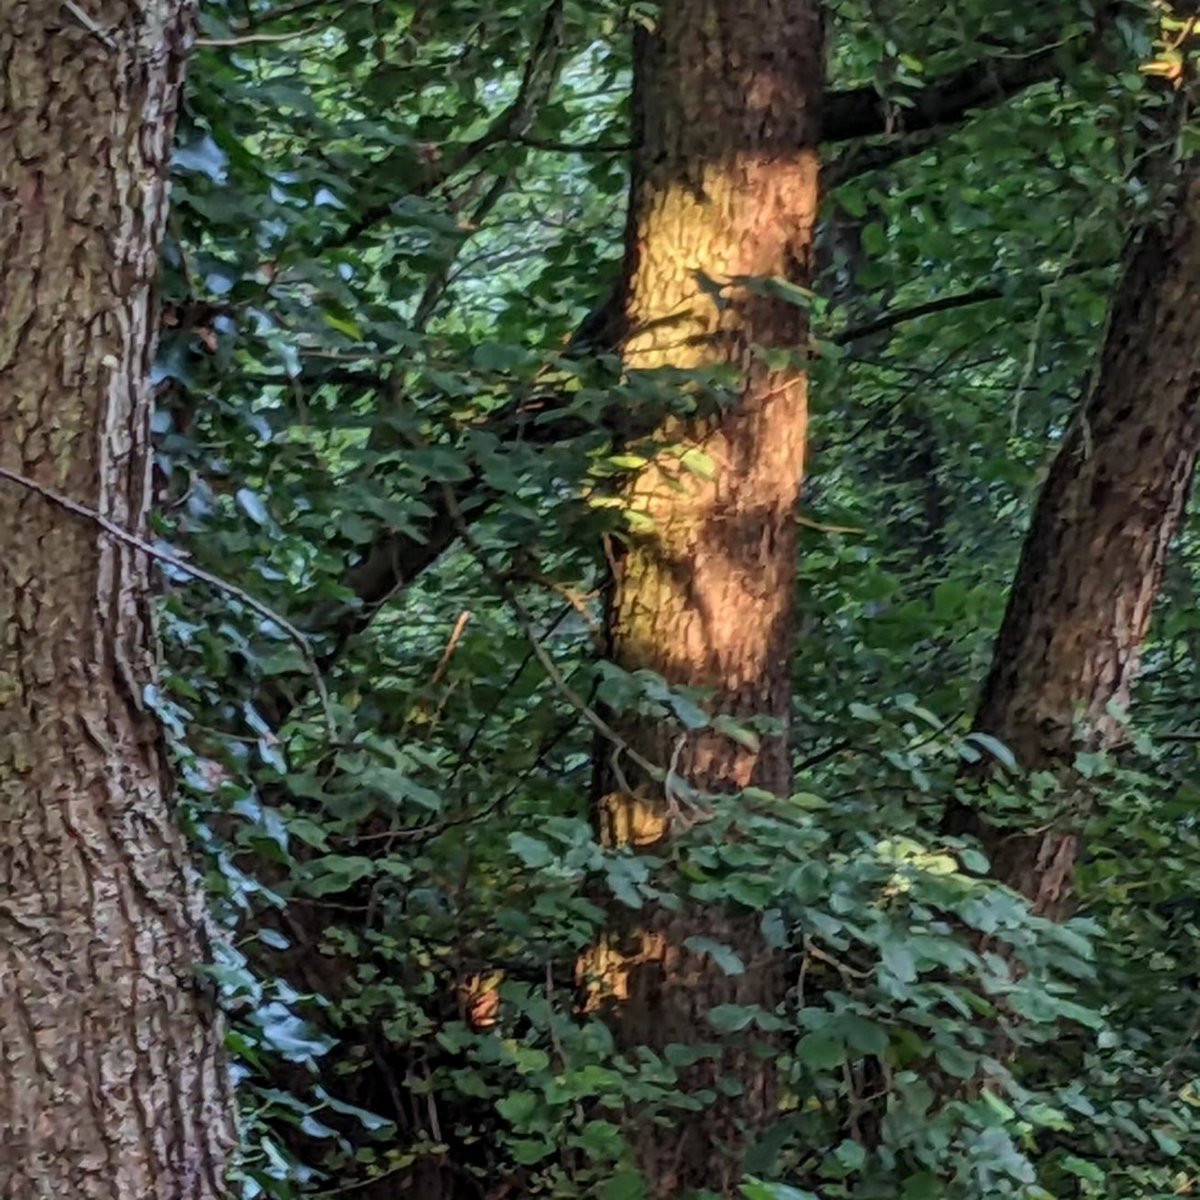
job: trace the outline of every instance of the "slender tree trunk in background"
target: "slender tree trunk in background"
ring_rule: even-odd
[[[204,945],[200,894],[189,875],[183,837],[172,825],[157,726],[141,700],[150,675],[152,640],[145,559],[26,487],[0,479],[0,1194],[11,1200],[216,1200],[232,1138],[232,1104],[224,1068],[219,1020],[192,977]],[[125,529],[143,529],[148,488],[149,372],[154,346],[155,314],[152,293],[166,209],[169,154],[193,12],[182,0],[108,0],[80,4],[97,28],[88,29],[67,7],[40,0],[4,5],[0,25],[0,465],[74,498]]]
[[[1200,442],[1200,307],[1195,296],[1200,270],[1200,160],[1193,160],[1175,184],[1168,217],[1142,230],[1131,243],[1092,388],[1073,421],[1042,491],[1023,550],[975,724],[1007,744],[1026,768],[1066,767],[1079,748],[1108,749],[1120,743],[1123,728],[1110,710],[1126,708],[1170,544],[1182,521]],[[1079,846],[1079,830],[1061,825],[1037,834],[1015,835],[978,820],[973,813],[959,812],[951,817],[951,828],[978,833],[991,855],[995,875],[1029,897],[1039,912],[1058,917],[1066,912]]]
[[[630,370],[734,368],[738,400],[722,418],[664,425],[661,440],[704,452],[715,466],[715,478],[704,479],[665,453],[631,482],[624,498],[639,520],[617,556],[609,630],[614,661],[627,670],[649,669],[673,684],[711,689],[713,710],[737,718],[766,715],[786,724],[789,715],[796,507],[806,438],[806,383],[800,367],[767,363],[755,348],[801,352],[806,340],[805,311],[740,282],[750,276],[808,283],[817,194],[822,38],[817,0],[761,0],[738,6],[711,0],[682,0],[662,7],[654,34],[639,34],[635,51],[635,154],[627,241],[625,362]],[[774,1007],[785,995],[783,965],[758,936],[757,919],[686,908],[682,912],[613,910],[611,933],[583,966],[593,1008],[607,1015],[621,1049],[714,1040],[705,1014],[724,1002]],[[699,1187],[734,1195],[745,1141],[774,1108],[770,1065],[732,1049],[723,1063],[690,1073],[684,1087],[709,1087],[719,1070],[737,1077],[744,1091],[737,1098],[720,1097],[708,1112],[676,1119],[668,1129],[631,1121],[629,1135],[654,1196],[677,1196]],[[752,784],[785,795],[792,784],[787,734],[765,738],[757,751],[708,730],[677,740],[677,729],[629,718],[620,731],[640,753],[708,793],[729,793]],[[621,791],[602,746],[598,758],[599,825],[606,844],[648,846],[669,837],[669,813],[661,785],[635,779],[633,795]],[[684,939],[699,934],[734,946],[747,964],[744,975],[727,975],[706,956],[685,950]],[[725,286],[720,305],[710,293],[713,282]]]

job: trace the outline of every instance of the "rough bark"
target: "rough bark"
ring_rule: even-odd
[[[1112,714],[1126,709],[1170,543],[1181,524],[1200,442],[1200,307],[1195,300],[1200,268],[1200,161],[1192,161],[1177,184],[1167,218],[1140,231],[1131,242],[1093,384],[1068,431],[1040,497],[1022,553],[976,720],[976,727],[1001,739],[1028,769],[1067,767],[1078,748],[1111,749],[1123,738],[1121,719]],[[951,824],[979,832],[991,852],[995,875],[1027,895],[1041,913],[1060,916],[1067,906],[1079,845],[1079,829],[1061,823],[1039,834],[1012,835],[960,813]]]
[[[216,1200],[232,1138],[232,1116],[218,1016],[193,977],[205,941],[199,895],[167,804],[158,728],[142,702],[153,650],[145,561],[33,490],[0,481],[0,1056],[0,1190],[7,1200]],[[0,27],[0,463],[136,532],[143,527],[148,490],[149,372],[154,344],[152,289],[166,209],[169,154],[193,12],[182,0],[108,0],[79,5],[96,27],[85,26],[66,6],[38,2],[7,4]]]
[[[701,421],[668,420],[657,436],[664,449],[629,484],[624,499],[636,519],[617,554],[609,621],[612,658],[626,670],[648,669],[675,685],[709,689],[711,710],[738,718],[769,715],[785,727],[789,716],[796,509],[806,437],[806,382],[800,365],[765,361],[759,350],[795,352],[806,343],[806,311],[745,281],[776,278],[803,285],[809,281],[817,188],[822,46],[818,5],[812,0],[761,0],[737,8],[707,0],[687,0],[662,8],[656,32],[639,36],[635,53],[635,153],[626,248],[624,361],[629,370],[733,368],[737,397],[722,416]],[[685,908],[683,912],[613,910],[611,932],[582,967],[591,1007],[606,1015],[622,1048],[713,1040],[704,1016],[723,1003],[775,1005],[783,998],[783,964],[760,940],[754,918]],[[735,1195],[742,1146],[773,1109],[771,1066],[744,1046],[687,1077],[684,1086],[705,1087],[718,1070],[737,1076],[743,1093],[662,1129],[633,1119],[627,1132],[654,1196],[677,1196],[697,1187]],[[753,785],[786,795],[792,778],[786,733],[765,738],[757,751],[710,730],[681,737],[675,728],[635,719],[617,725],[644,758],[673,769],[695,789],[717,795]],[[642,779],[626,794],[608,768],[612,756],[600,748],[597,822],[608,845],[649,846],[669,836],[669,807],[661,786]],[[695,933],[734,945],[746,963],[746,973],[732,976],[682,944]],[[680,461],[689,449],[703,452],[716,470],[710,480]]]

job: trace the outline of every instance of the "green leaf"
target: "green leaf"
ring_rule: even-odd
[[[614,896],[630,909],[641,909],[644,905],[644,898],[638,886],[639,878],[635,876],[634,869],[630,861],[625,858],[616,858],[609,861],[606,873],[607,883]]]
[[[959,851],[959,857],[964,867],[968,870],[982,875],[987,874],[990,868],[990,863],[986,856],[978,850],[969,848]]]
[[[723,1004],[712,1007],[706,1014],[707,1022],[719,1032],[730,1033],[742,1031],[754,1021],[756,1010],[751,1007],[732,1004]]]
[[[314,1093],[332,1110],[343,1115],[351,1116],[362,1124],[364,1128],[371,1132],[382,1132],[394,1128],[394,1122],[358,1107],[337,1099],[322,1088],[317,1086]]]
[[[862,1145],[852,1140],[843,1140],[835,1149],[834,1154],[840,1164],[848,1171],[857,1171],[862,1169],[866,1161],[866,1152]]]
[[[524,348],[518,345],[495,342],[483,342],[474,348],[472,356],[475,366],[481,370],[502,372],[512,370],[522,365],[527,359],[528,355]]]
[[[310,869],[310,876],[304,886],[309,895],[318,897],[346,891],[359,881],[375,873],[376,865],[373,859],[363,856],[350,856],[328,855],[316,861]]]
[[[304,817],[294,817],[286,819],[288,833],[315,848],[323,850],[328,849],[328,831],[316,822]]]
[[[801,1132],[804,1122],[804,1116],[792,1113],[779,1119],[766,1128],[757,1142],[750,1146],[745,1156],[744,1169],[751,1174],[770,1174],[775,1172],[777,1160],[786,1145]]]
[[[745,964],[735,951],[727,945],[704,936],[692,936],[685,939],[684,946],[696,954],[709,955],[727,975],[742,975],[745,971]]]
[[[363,334],[361,328],[352,319],[337,315],[327,310],[324,314],[325,323],[331,328],[344,334],[353,341],[362,341]]]
[[[515,855],[530,869],[539,869],[547,866],[554,861],[554,853],[546,843],[526,834],[518,832],[509,835],[509,845]]]
[[[807,1066],[816,1071],[824,1071],[839,1066],[847,1060],[847,1048],[839,1037],[826,1032],[813,1032],[805,1035],[800,1041],[797,1048],[798,1057]]]
[[[848,183],[839,187],[836,193],[838,202],[848,215],[859,220],[867,214],[867,199],[864,189]]]
[[[1161,1150],[1168,1156],[1178,1155],[1182,1149],[1180,1142],[1161,1129],[1151,1129],[1151,1134]]]
[[[888,235],[884,227],[879,222],[871,222],[862,228],[861,240],[864,251],[873,258],[883,257],[888,248]]]
[[[615,1174],[602,1185],[599,1193],[602,1200],[646,1200],[649,1195],[644,1177],[640,1172],[627,1170]]]
[[[310,1114],[306,1114],[300,1122],[298,1127],[305,1135],[321,1139],[336,1137],[337,1135],[333,1129],[325,1125]]]
[[[775,1183],[768,1183],[760,1180],[752,1179],[741,1186],[742,1195],[747,1200],[821,1200],[815,1194],[786,1185]]]
[[[937,1176],[929,1172],[922,1172],[911,1176],[905,1181],[902,1194],[904,1200],[942,1200],[945,1194],[942,1182]]]
[[[935,1058],[940,1067],[948,1074],[956,1078],[969,1079],[974,1075],[979,1057],[955,1044],[941,1044],[935,1048]]]
[[[966,735],[965,741],[975,743],[990,753],[994,758],[1011,771],[1016,772],[1019,767],[1011,751],[1001,742],[993,736],[983,732],[976,731]]]
[[[785,302],[802,308],[811,309],[815,294],[811,288],[798,285],[781,276],[773,276],[760,280],[747,280],[746,283],[750,290],[773,296]]]
[[[516,1128],[523,1129],[527,1127],[540,1108],[541,1102],[537,1094],[527,1090],[516,1090],[496,1101],[495,1107],[502,1117]]]
[[[611,1122],[602,1120],[593,1120],[586,1124],[578,1139],[578,1143],[593,1160],[610,1161],[619,1157],[623,1151],[625,1143],[619,1126]]]
[[[1061,1161],[1062,1168],[1069,1173],[1077,1177],[1096,1184],[1103,1184],[1106,1178],[1105,1173],[1095,1164],[1073,1155],[1065,1155]]]
[[[263,501],[259,495],[250,489],[243,487],[236,490],[235,499],[238,505],[249,518],[260,526],[270,526],[272,522],[270,515]]]
[[[229,161],[228,157],[211,136],[206,134],[176,146],[172,155],[172,167],[179,170],[205,174],[213,183],[222,184],[227,179]]]
[[[907,984],[915,981],[918,973],[912,952],[906,943],[899,941],[889,941],[883,945],[881,956],[882,966],[899,982]]]
[[[791,871],[787,879],[787,887],[801,904],[811,904],[827,895],[829,872],[825,864],[811,858],[809,861]]]
[[[757,753],[761,747],[760,739],[756,733],[735,721],[727,715],[722,714],[713,718],[712,724],[713,728],[750,750]]]
[[[767,945],[774,949],[781,949],[788,944],[788,933],[781,911],[777,909],[769,909],[763,914],[760,924],[760,932]]]
[[[691,473],[706,480],[711,480],[715,478],[717,470],[714,460],[706,453],[696,448],[689,448],[680,458],[681,465]]]
[[[334,1044],[333,1040],[314,1029],[312,1025],[294,1014],[283,1003],[273,1002],[255,1010],[250,1019],[258,1028],[262,1040],[288,1062],[308,1063],[328,1052]]]
[[[513,1139],[509,1144],[510,1151],[517,1162],[526,1165],[532,1165],[545,1160],[554,1152],[555,1146],[551,1141],[543,1139],[525,1139]]]
[[[844,1013],[836,1016],[828,1023],[827,1030],[842,1038],[850,1046],[861,1053],[882,1056],[887,1050],[890,1040],[888,1031],[886,1027],[854,1013]]]
[[[257,936],[259,941],[273,949],[280,950],[285,950],[289,948],[291,943],[287,937],[278,930],[270,928],[259,929]]]

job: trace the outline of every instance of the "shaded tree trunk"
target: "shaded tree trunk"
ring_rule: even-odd
[[[778,352],[802,353],[807,332],[805,310],[746,279],[809,282],[817,190],[822,37],[816,0],[760,0],[737,8],[710,0],[686,0],[662,8],[654,33],[639,34],[635,50],[635,155],[626,248],[624,360],[629,371],[733,369],[737,400],[722,416],[700,421],[667,420],[658,435],[665,449],[630,482],[624,497],[633,520],[617,557],[609,620],[612,659],[625,670],[652,670],[673,685],[709,689],[711,710],[736,718],[769,716],[784,730],[753,749],[710,729],[689,734],[639,718],[618,722],[621,734],[646,760],[667,766],[703,794],[732,793],[751,784],[784,795],[792,784],[788,739],[796,508],[806,439],[806,384],[802,367]],[[606,1014],[622,1049],[714,1040],[705,1015],[720,1003],[778,1005],[785,992],[782,962],[758,937],[757,918],[686,907],[682,912],[613,910],[610,932],[582,967],[592,1009]],[[655,1196],[676,1196],[698,1187],[735,1195],[742,1147],[773,1109],[772,1068],[747,1046],[729,1050],[723,1062],[689,1072],[685,1087],[706,1087],[720,1071],[736,1077],[742,1093],[675,1121],[669,1130],[630,1120],[628,1134]],[[598,755],[598,826],[608,846],[650,846],[670,836],[671,808],[661,783],[630,775],[629,793],[602,745]],[[732,945],[747,965],[744,974],[727,975],[709,958],[683,946],[695,934]],[[688,451],[701,452],[713,466],[711,479],[684,462]]]
[[[152,290],[166,210],[169,154],[193,12],[182,0],[107,0],[81,5],[94,29],[66,7],[39,1],[6,5],[0,28],[0,463],[11,475],[0,482],[0,1071],[0,1178],[5,1199],[212,1200],[226,1194],[222,1184],[233,1124],[219,1021],[192,974],[205,945],[200,897],[168,808],[158,727],[142,702],[153,651],[145,560],[10,476],[15,473],[85,504],[122,528],[142,530],[148,491],[149,370],[154,348]]]
[[[1029,769],[1069,767],[1077,749],[1112,749],[1124,736],[1117,712],[1127,707],[1153,605],[1161,585],[1168,548],[1182,521],[1200,442],[1200,307],[1195,300],[1200,268],[1200,161],[1193,160],[1175,184],[1167,216],[1139,231],[1131,241],[1093,384],[1069,429],[1042,492],[1024,546],[977,715],[976,728],[1000,738]],[[964,811],[951,815],[951,828],[977,832],[990,852],[996,876],[1025,894],[1047,916],[1066,913],[1079,846],[1079,828],[1062,824],[1035,834],[1014,834],[991,826]]]

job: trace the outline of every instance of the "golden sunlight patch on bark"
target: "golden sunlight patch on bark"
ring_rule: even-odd
[[[583,1008],[586,1013],[600,1012],[607,1004],[628,1002],[631,994],[631,980],[635,972],[649,964],[662,963],[668,952],[668,942],[663,934],[643,929],[624,931],[619,935],[605,934],[581,961],[579,967],[579,984],[585,996]]]

